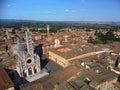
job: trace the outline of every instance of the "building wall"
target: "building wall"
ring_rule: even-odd
[[[18,72],[21,77],[29,78],[41,72],[40,67],[41,69],[40,64],[40,58],[37,56],[39,55],[35,56],[33,57],[35,58],[28,57],[30,58],[28,58],[24,61],[25,60],[20,60],[17,62],[17,66],[16,67]],[[31,62],[28,62],[29,59]]]
[[[10,87],[12,88],[5,89],[8,90],[15,90],[14,87]]]
[[[114,80],[107,81],[102,83],[97,86],[99,89],[96,90],[114,90],[114,85],[112,84],[116,82],[116,79],[112,79]]]
[[[115,72],[116,74],[120,74],[120,71],[118,71],[112,68],[111,71]]]
[[[49,59],[50,59],[55,62],[61,66],[65,68],[66,67],[70,65],[70,64],[67,59],[64,58],[58,55],[53,52],[49,51]]]
[[[0,68],[0,90],[15,90],[14,85],[14,84],[11,79],[8,75],[6,71],[4,70],[6,69]]]

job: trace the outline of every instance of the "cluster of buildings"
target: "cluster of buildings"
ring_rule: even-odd
[[[102,45],[102,44],[97,45],[93,45],[87,42],[87,41],[90,36],[94,37],[95,31],[95,30],[90,31],[80,30],[73,30],[69,28],[66,28],[55,33],[51,33],[50,31],[50,27],[48,24],[46,28],[47,32],[48,33],[32,32],[28,29],[30,28],[21,28],[21,30],[16,30],[15,33],[12,33],[12,29],[6,28],[7,29],[2,28],[0,31],[0,70],[0,90],[6,90],[4,89],[13,90],[17,89],[24,90],[37,90],[119,90],[120,88],[119,86],[120,84],[117,80],[118,80],[118,76],[120,73],[120,44],[119,42],[115,42],[111,44]],[[50,65],[54,70],[56,65],[57,65],[62,68],[61,69],[54,72],[49,72],[53,70],[49,67]],[[49,60],[48,62],[47,64],[43,63],[45,60]],[[45,64],[44,68],[41,67]],[[49,62],[51,62],[55,64],[51,64]],[[49,63],[49,64],[48,68],[47,65],[48,63]],[[5,83],[9,83],[7,84],[5,86]]]

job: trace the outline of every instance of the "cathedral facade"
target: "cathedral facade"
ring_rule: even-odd
[[[21,77],[27,78],[31,78],[36,75],[40,73],[41,71],[40,60],[40,56],[39,58],[38,54],[34,53],[33,47],[32,43],[33,43],[32,39],[31,32],[30,33],[28,29],[26,33],[26,39],[27,49],[26,51],[26,47],[23,45],[19,43],[18,43],[14,45],[13,44],[13,48],[14,54],[18,56],[19,58],[18,57],[19,60],[17,62],[16,69],[20,76]]]

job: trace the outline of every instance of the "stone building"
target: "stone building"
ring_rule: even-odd
[[[10,78],[5,70],[6,69],[0,68],[0,90],[15,90],[14,85]]]
[[[117,74],[116,74],[113,72],[109,70],[107,70],[101,66],[102,65],[95,63],[97,64],[93,64],[89,66],[88,70],[87,70],[85,75],[88,77],[88,81],[90,82],[89,85],[97,90],[114,90],[114,87],[113,82],[114,84],[117,80]]]
[[[41,70],[40,63],[40,57],[35,53],[32,51],[34,50],[32,45],[32,41],[31,32],[29,32],[29,29],[26,33],[27,48],[26,50],[26,47],[18,42],[18,43],[13,45],[13,48],[14,54],[18,56],[18,60],[16,65],[16,69],[18,72],[20,76],[20,77],[24,77],[25,78],[29,81],[29,79],[38,74],[40,74]]]

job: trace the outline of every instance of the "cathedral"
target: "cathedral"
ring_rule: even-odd
[[[36,78],[36,77],[38,78],[44,76],[44,75],[41,74],[41,70],[40,59],[39,55],[36,53],[34,51],[32,43],[33,43],[31,33],[28,29],[26,32],[26,40],[27,48],[19,42],[16,43],[18,44],[14,44],[13,47],[13,53],[19,57],[18,59],[19,59],[17,62],[16,69],[20,76],[20,77],[24,77],[25,78],[29,81],[29,79]],[[39,75],[43,75],[41,76]],[[31,81],[33,81],[32,79]]]

